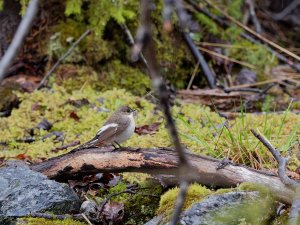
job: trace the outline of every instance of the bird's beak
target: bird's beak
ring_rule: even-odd
[[[132,112],[134,117],[137,116],[137,110],[136,109],[132,109]]]

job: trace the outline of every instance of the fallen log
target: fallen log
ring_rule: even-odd
[[[110,147],[104,147],[100,148],[94,148],[72,151],[64,155],[52,158],[40,163],[31,165],[32,170],[42,173],[51,179],[59,181],[66,181],[69,179],[75,179],[82,176],[104,172],[135,172],[148,173],[154,175],[159,175],[162,180],[167,179],[168,184],[172,180],[174,184],[178,183],[177,175],[178,167],[178,158],[176,153],[173,149],[167,148],[134,148],[128,147],[115,150]],[[274,173],[256,170],[245,166],[229,164],[224,169],[216,169],[220,165],[221,161],[213,158],[188,152],[186,153],[191,164],[195,169],[199,176],[195,181],[204,185],[218,187],[234,187],[243,182],[249,182],[261,184],[268,186],[277,199],[285,203],[291,203],[293,197],[294,191],[286,187]]]

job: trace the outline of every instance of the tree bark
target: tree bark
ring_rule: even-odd
[[[68,153],[31,166],[32,170],[42,173],[51,179],[59,181],[65,181],[69,179],[75,179],[85,175],[106,172],[137,172],[148,173],[160,177],[161,181],[176,184],[180,182],[177,177],[178,161],[177,153],[173,149],[167,148],[123,148],[115,150],[110,147],[103,147],[101,148],[94,148],[72,151]],[[251,182],[265,185],[269,187],[275,198],[285,203],[291,203],[294,192],[285,186],[276,175],[269,172],[259,171],[245,166],[228,164],[225,168],[217,170],[217,167],[221,161],[216,159],[205,156],[187,153],[189,161],[199,175],[198,179],[194,181],[204,185],[218,187],[234,187],[243,182]]]

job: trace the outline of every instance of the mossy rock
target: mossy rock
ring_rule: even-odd
[[[39,224],[48,225],[86,225],[89,223],[85,222],[82,222],[71,219],[58,220],[52,219],[34,218],[23,218],[18,220],[16,224],[17,225],[41,225]]]
[[[188,188],[185,200],[183,207],[183,210],[187,209],[192,205],[195,203],[200,201],[205,197],[213,193],[212,191],[205,187],[201,185],[195,183],[191,185]],[[161,196],[160,202],[159,203],[159,207],[157,211],[157,214],[164,214],[165,217],[168,218],[170,217],[172,212],[173,212],[175,203],[179,192],[179,189],[180,188],[176,187],[169,190]]]

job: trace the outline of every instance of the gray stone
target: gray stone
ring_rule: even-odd
[[[163,225],[163,218],[164,220],[163,215],[159,215],[155,217],[151,219],[151,220],[144,224],[145,225]]]
[[[180,224],[185,225],[227,225],[238,224],[245,221],[247,225],[248,224],[264,224],[275,212],[273,207],[271,206],[273,202],[271,198],[262,196],[257,192],[254,191],[250,192],[237,191],[222,194],[214,195],[209,196],[202,201],[194,204],[191,208],[184,212],[183,212],[180,220]]]
[[[67,185],[50,180],[44,175],[30,170],[28,166],[21,162],[16,161],[12,161],[7,163],[4,167],[0,168],[0,224],[11,224],[7,221],[16,217],[20,217],[28,215],[31,213],[40,212],[46,212],[44,211],[60,214],[69,213],[73,211],[78,211],[81,203],[74,191]]]

